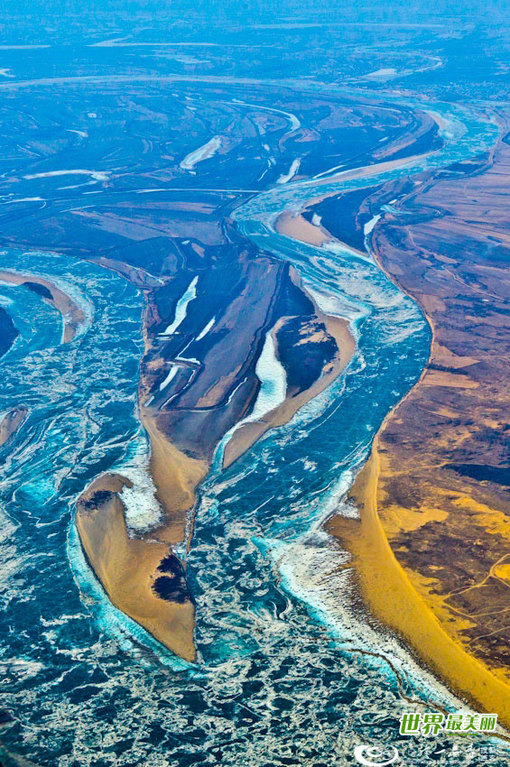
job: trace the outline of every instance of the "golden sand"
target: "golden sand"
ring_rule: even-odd
[[[397,507],[385,511],[384,528],[377,507],[378,488],[382,462],[387,459],[379,453],[378,443],[387,423],[396,414],[395,409],[385,419],[374,442],[370,459],[358,476],[351,491],[351,495],[360,510],[361,521],[336,516],[327,521],[327,529],[340,540],[353,555],[362,596],[375,616],[404,639],[427,666],[443,680],[453,691],[485,711],[497,713],[502,724],[510,727],[510,687],[507,676],[498,669],[491,670],[464,649],[460,633],[472,623],[460,615],[454,618],[433,586],[415,571],[404,570],[395,557],[387,537],[396,527],[410,531],[433,519],[441,522],[446,516],[442,509],[422,509],[417,513]],[[432,332],[431,358],[436,359],[436,355],[453,368],[467,367],[475,361],[471,358],[454,356],[447,348],[438,344],[434,322],[427,316]],[[437,371],[431,371],[426,367],[416,385],[401,401],[400,405],[421,385],[458,385],[462,376],[449,373],[447,384],[445,377],[434,377]],[[486,524],[489,518],[497,530],[507,521],[504,515],[485,507],[478,509]],[[444,302],[438,297],[421,294],[421,301],[425,310],[445,311]],[[469,508],[477,508],[477,502],[460,495],[454,503],[468,504]],[[445,417],[456,417],[456,413],[445,409]],[[421,524],[416,514],[424,517]]]
[[[147,432],[151,447],[150,469],[156,486],[158,498],[165,512],[165,519],[160,527],[150,532],[150,539],[129,538],[124,517],[124,508],[118,493],[126,482],[121,478],[107,475],[98,479],[83,496],[78,506],[77,525],[82,544],[92,567],[112,601],[116,606],[143,626],[171,650],[186,659],[194,659],[195,653],[193,642],[194,610],[191,603],[179,604],[161,599],[152,589],[159,563],[169,552],[169,545],[185,540],[188,514],[194,508],[197,487],[206,475],[209,467],[207,461],[191,458],[177,448],[158,426],[155,413],[140,402],[140,418]],[[231,463],[268,429],[290,420],[297,410],[318,394],[335,379],[351,359],[356,344],[345,320],[324,315],[316,306],[317,317],[335,339],[340,350],[333,361],[326,366],[320,379],[305,392],[289,398],[262,421],[242,428],[233,437],[227,448],[226,465]],[[108,490],[116,495],[96,509],[87,509],[84,503],[98,489]]]
[[[498,713],[500,721],[506,726],[510,726],[510,685],[499,679],[480,662],[470,655],[447,633],[434,613],[415,588],[408,574],[398,563],[385,535],[377,510],[377,491],[380,463],[377,438],[374,442],[371,458],[358,477],[353,487],[352,494],[361,511],[361,522],[337,516],[330,519],[327,524],[329,531],[343,542],[353,555],[363,597],[377,618],[407,640],[429,668],[445,680],[452,689],[486,711]]]
[[[64,327],[63,334],[63,342],[66,343],[72,341],[76,334],[78,326],[86,319],[83,311],[79,305],[68,295],[47,279],[37,276],[4,270],[0,270],[0,280],[14,284],[19,285],[25,282],[29,282],[36,283],[45,287],[49,290],[53,298],[51,302],[60,313],[62,317]]]
[[[132,538],[128,536],[124,513],[124,506],[118,494],[127,481],[115,475],[105,475],[97,479],[80,499],[76,517],[77,526],[83,548],[91,565],[113,604],[140,624],[165,646],[186,660],[193,660],[196,654],[193,641],[194,623],[194,606],[189,600],[182,604],[163,599],[152,589],[160,562],[170,553],[170,544],[183,542],[185,538],[187,515],[194,505],[196,488],[208,471],[207,462],[190,458],[176,448],[159,429],[154,416],[147,407],[140,405],[140,418],[149,436],[151,448],[150,468],[156,486],[158,499],[165,513],[163,524],[144,537]],[[115,495],[96,509],[87,509],[85,503],[98,490],[107,490]]]
[[[311,244],[319,247],[328,242],[333,238],[322,228],[311,223],[303,217],[300,213],[294,214],[285,210],[277,219],[275,225],[276,231],[293,239]]]
[[[194,507],[196,488],[206,475],[208,470],[208,463],[204,460],[200,460],[189,457],[172,444],[170,440],[158,429],[154,416],[143,405],[140,409],[141,420],[149,436],[151,447],[150,469],[157,489],[157,497],[165,512],[165,520],[163,526],[152,533],[158,540],[173,543],[183,542],[185,535],[187,512]]]
[[[193,641],[194,619],[194,607],[190,601],[180,604],[162,599],[153,590],[152,586],[158,574],[157,568],[163,558],[168,555],[169,547],[162,543],[134,538],[129,538],[124,517],[124,507],[118,493],[126,482],[121,476],[105,475],[94,482],[83,495],[78,505],[76,521],[81,541],[88,559],[113,604],[145,628],[157,639],[178,655],[190,661],[194,661],[195,653]],[[98,490],[107,490],[113,493],[109,500],[90,510],[84,504]]]
[[[276,219],[275,226],[276,231],[294,240],[320,247],[328,243],[335,243],[343,245],[350,250],[364,257],[366,255],[352,246],[348,246],[337,238],[333,237],[322,225],[317,225],[310,222],[299,213],[292,213],[285,211]],[[307,208],[332,195],[324,195],[308,201],[306,205]]]

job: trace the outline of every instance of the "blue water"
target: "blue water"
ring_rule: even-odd
[[[4,762],[15,764],[8,751],[25,756],[33,764],[63,767],[201,765],[350,765],[355,743],[393,743],[410,765],[485,764],[481,750],[470,754],[463,745],[454,762],[450,761],[451,739],[398,739],[398,718],[407,708],[458,708],[461,704],[413,661],[407,650],[365,614],[355,595],[349,570],[336,572],[350,558],[321,529],[321,521],[337,507],[345,514],[357,514],[342,500],[383,418],[416,381],[427,359],[431,333],[418,307],[381,272],[368,252],[362,259],[348,250],[333,252],[291,242],[271,229],[275,215],[286,206],[304,201],[328,187],[310,182],[290,184],[252,199],[237,214],[238,227],[267,250],[295,263],[306,284],[328,308],[350,318],[359,349],[345,373],[292,421],[263,439],[228,470],[221,472],[217,461],[203,486],[188,564],[192,590],[197,601],[197,664],[181,662],[110,605],[82,556],[73,523],[73,505],[85,485],[100,472],[128,463],[147,446],[135,414],[143,296],[119,276],[90,264],[54,254],[5,252],[0,255],[0,267],[53,277],[82,303],[90,319],[73,343],[61,345],[62,326],[58,313],[25,288],[0,285],[0,298],[20,328],[21,336],[1,362],[0,412],[20,403],[29,407],[29,419],[0,456],[4,460],[0,491],[1,628],[4,638],[1,663],[7,681],[2,704],[14,718],[3,734]],[[459,112],[453,115],[458,128],[440,154],[423,161],[429,168],[467,157],[493,142],[493,126]],[[508,752],[498,745],[491,765],[505,765]],[[422,163],[384,175],[383,180],[422,169]],[[335,181],[327,181],[336,191],[365,183]]]

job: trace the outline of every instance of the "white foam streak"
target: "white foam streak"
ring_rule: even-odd
[[[352,569],[347,567],[351,559],[350,554],[344,550],[325,532],[321,531],[298,542],[286,543],[275,540],[260,541],[278,567],[283,588],[308,605],[318,617],[328,628],[337,642],[349,652],[362,653],[366,659],[386,673],[396,675],[411,682],[419,689],[426,688],[428,701],[446,702],[454,709],[465,708],[452,694],[416,663],[405,648],[387,631],[374,628],[367,620],[365,615],[357,611],[354,597],[356,593]]]
[[[277,184],[284,184],[291,180],[296,174],[300,166],[301,161],[300,157],[293,160],[293,161],[287,173],[280,176],[277,181]]]
[[[137,533],[145,532],[159,524],[162,518],[162,511],[156,496],[156,489],[149,468],[149,450],[147,442],[140,440],[136,445],[134,454],[128,457],[116,470],[133,483],[133,487],[124,487],[120,495],[122,501],[125,507],[125,520],[129,531]]]
[[[188,304],[196,297],[196,287],[198,279],[197,275],[190,283],[188,287],[177,303],[174,320],[160,335],[165,336],[169,336],[175,332],[175,331],[186,317]]]
[[[215,323],[216,318],[214,316],[207,324],[196,338],[196,342],[200,340],[207,335],[214,325]]]
[[[259,420],[265,415],[283,403],[285,399],[287,386],[285,369],[276,356],[275,345],[271,332],[267,332],[265,342],[254,371],[261,384],[259,392],[252,412],[238,423],[237,427],[247,423]]]
[[[175,365],[172,365],[169,372],[163,382],[160,384],[159,389],[161,391],[171,382],[177,373],[178,369],[179,366]]]
[[[213,156],[221,146],[223,140],[218,136],[214,136],[205,144],[190,153],[181,161],[180,166],[182,170],[193,170],[196,164]]]
[[[23,179],[30,180],[43,178],[56,177],[70,175],[85,175],[89,176],[96,181],[106,181],[109,177],[109,173],[104,171],[99,171],[83,169],[70,169],[68,170],[59,170],[25,175]]]

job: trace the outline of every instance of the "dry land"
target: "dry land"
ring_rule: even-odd
[[[390,213],[374,232],[373,246],[383,269],[421,305],[431,324],[433,337],[430,360],[419,382],[381,427],[369,464],[359,477],[352,493],[361,510],[361,523],[332,518],[328,528],[345,542],[354,554],[362,592],[376,616],[405,638],[428,666],[477,707],[498,713],[501,721],[510,726],[509,618],[510,612],[510,509],[507,441],[508,423],[509,296],[506,188],[510,172],[510,146],[501,141],[493,156],[457,168],[455,177],[430,178],[400,201],[405,225]]]

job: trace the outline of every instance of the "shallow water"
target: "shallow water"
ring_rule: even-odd
[[[347,249],[320,249],[293,242],[271,230],[278,211],[313,196],[317,182],[289,183],[249,201],[237,214],[238,227],[264,248],[294,263],[323,308],[349,317],[358,340],[358,352],[340,378],[285,426],[272,432],[225,472],[219,470],[219,455],[202,489],[188,565],[192,590],[197,602],[197,664],[192,666],[176,658],[110,605],[83,558],[73,523],[73,505],[82,488],[103,470],[119,469],[142,475],[145,493],[130,505],[130,525],[142,528],[159,514],[146,473],[147,445],[135,414],[143,296],[120,277],[91,264],[52,254],[3,252],[0,266],[55,278],[89,309],[90,322],[71,344],[61,345],[61,323],[58,313],[27,289],[1,285],[0,291],[22,334],[0,363],[3,385],[0,394],[0,411],[23,404],[31,409],[27,422],[0,456],[4,461],[0,487],[3,647],[2,666],[9,681],[2,700],[14,721],[4,730],[3,746],[39,765],[107,767],[186,765],[350,765],[355,743],[393,743],[409,765],[486,764],[479,738],[472,753],[463,744],[452,762],[452,738],[402,739],[398,734],[399,713],[409,708],[441,706],[455,710],[461,705],[437,682],[417,666],[405,649],[366,616],[353,590],[349,570],[338,573],[335,568],[350,559],[321,529],[321,521],[338,506],[349,516],[357,513],[341,501],[385,416],[417,380],[428,355],[430,330],[418,307],[383,275],[369,254],[360,259]],[[444,164],[468,156],[493,139],[489,125],[455,112],[458,134],[439,155],[422,162]],[[505,765],[508,752],[499,746],[491,765]],[[387,172],[384,179],[421,169],[421,160],[415,167]],[[327,182],[340,192],[342,181]]]

